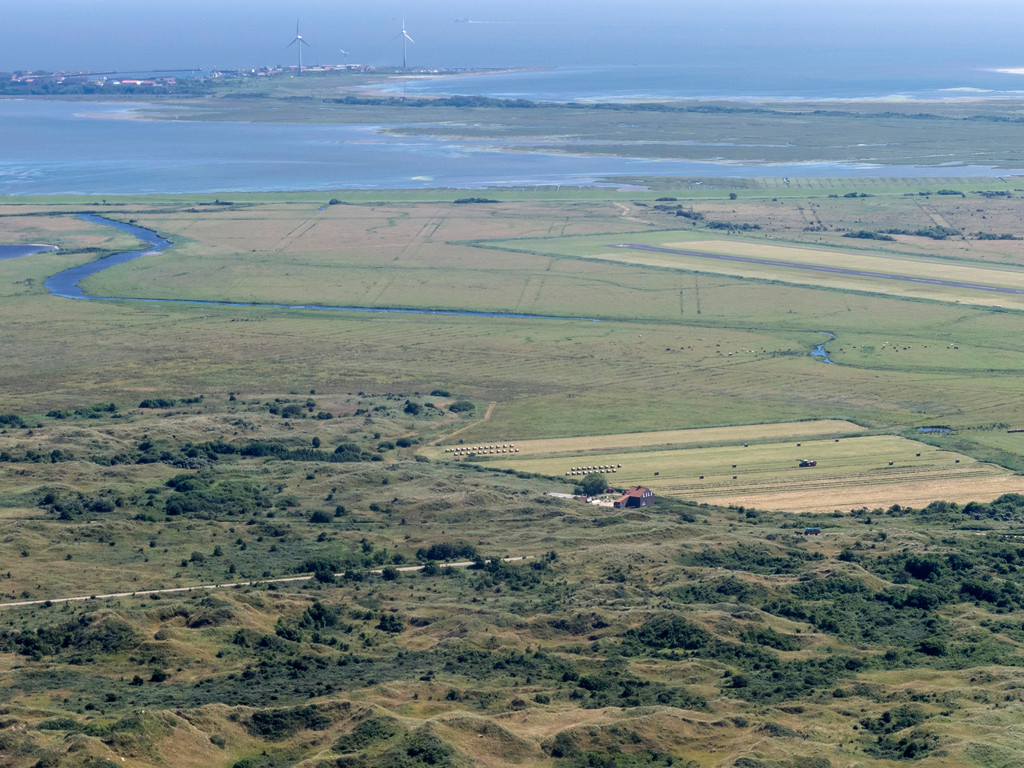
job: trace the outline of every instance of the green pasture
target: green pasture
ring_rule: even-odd
[[[1024,406],[1017,395],[1024,341],[1014,332],[1015,312],[674,269],[582,259],[593,243],[717,237],[724,234],[678,230],[678,218],[623,202],[622,193],[602,191],[597,198],[569,202],[526,195],[518,202],[463,205],[434,201],[331,206],[290,195],[268,204],[206,205],[199,199],[148,201],[101,211],[155,229],[176,243],[169,251],[103,272],[85,283],[92,293],[157,299],[146,303],[68,301],[47,296],[41,281],[85,254],[45,254],[0,263],[7,362],[0,376],[11,406],[35,412],[82,398],[131,400],[141,393],[316,390],[418,393],[454,387],[494,412],[459,435],[467,441],[510,435],[520,439],[819,418],[847,418],[871,427],[899,430],[937,423],[974,428],[963,451],[990,425],[1024,423]],[[22,216],[18,206],[5,207],[0,226],[44,241],[50,226],[69,249],[78,243],[110,248],[130,246],[121,233],[38,204]],[[182,305],[159,302],[169,298],[512,312],[562,317],[556,320],[357,313]],[[721,200],[739,218],[783,215],[761,201]],[[814,198],[851,218],[864,200]],[[813,359],[809,353],[825,339],[820,330],[837,335],[827,346],[836,366]],[[994,242],[1005,260],[1014,260],[1016,241]],[[892,197],[890,206],[921,210],[916,198]],[[709,203],[693,202],[711,217],[722,215]],[[781,210],[796,217],[795,204]],[[1005,450],[999,463],[1013,464]]]

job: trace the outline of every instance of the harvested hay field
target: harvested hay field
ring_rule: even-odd
[[[516,441],[513,445],[520,449],[520,457],[560,454],[579,454],[596,451],[648,449],[655,447],[681,447],[704,446],[755,441],[846,436],[864,432],[865,428],[851,422],[842,420],[813,420],[809,421],[659,431]],[[444,457],[444,448],[467,448],[465,444],[454,444],[423,452],[434,458]],[[487,441],[483,444],[506,443],[510,442],[505,439],[500,441]]]
[[[898,436],[857,434],[864,431],[851,423],[828,421],[649,433],[644,435],[622,435],[515,443],[519,454],[479,455],[471,460],[513,470],[561,477],[573,484],[592,471],[607,473],[611,487],[621,488],[642,483],[658,494],[700,502],[802,512],[827,512],[861,507],[922,506],[938,498],[964,503],[972,500],[989,501],[1005,493],[1024,492],[1024,478],[995,465],[979,462],[970,457]],[[815,466],[801,467],[801,460],[815,461]]]
[[[837,510],[844,511],[866,507],[870,509],[888,508],[895,503],[905,507],[923,507],[938,499],[964,504],[973,501],[989,501],[1007,493],[1024,493],[1024,478],[1007,472],[993,471],[975,475],[968,471],[959,469],[939,476],[887,477],[884,482],[831,487],[826,490],[818,488],[803,488],[790,483],[773,491],[762,489],[753,494],[732,493],[726,496],[700,499],[709,503],[739,505],[765,509],[781,509],[796,513],[813,513]]]

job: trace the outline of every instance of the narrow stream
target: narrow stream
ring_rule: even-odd
[[[828,350],[825,348],[827,344],[836,339],[836,335],[830,332],[824,331],[819,331],[815,333],[829,336],[829,338],[814,348],[811,354],[815,357],[820,357],[827,364],[835,364],[835,362],[830,359]]]
[[[459,310],[403,308],[387,308],[314,304],[283,304],[248,302],[212,301],[181,299],[133,298],[89,295],[80,286],[81,281],[108,268],[140,258],[157,254],[171,247],[172,243],[151,230],[89,214],[78,214],[83,220],[115,227],[130,234],[148,244],[148,248],[117,253],[99,260],[67,269],[52,276],[43,283],[52,295],[74,299],[108,301],[113,300],[168,304],[181,304],[206,306],[243,307],[329,311],[366,312],[396,314],[440,315],[499,318],[561,320],[587,320],[598,323],[597,318],[580,318],[529,314]]]

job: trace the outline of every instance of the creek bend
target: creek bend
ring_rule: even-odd
[[[169,248],[174,244],[152,230],[90,214],[79,214],[80,218],[86,221],[114,227],[130,234],[150,246],[146,248],[116,253],[98,260],[64,270],[46,279],[44,285],[52,295],[71,299],[101,301],[124,301],[167,304],[179,304],[203,306],[246,307],[299,310],[363,312],[381,313],[524,319],[565,320],[581,320],[599,322],[597,318],[586,318],[503,312],[491,312],[464,310],[416,308],[390,308],[310,304],[287,304],[180,299],[138,298],[90,295],[83,290],[80,284],[85,278],[110,268],[139,258],[154,255]]]

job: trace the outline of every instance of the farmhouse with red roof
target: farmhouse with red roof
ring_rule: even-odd
[[[642,486],[632,486],[619,498],[613,502],[613,508],[628,508],[650,506],[654,505],[654,493],[647,488]]]

